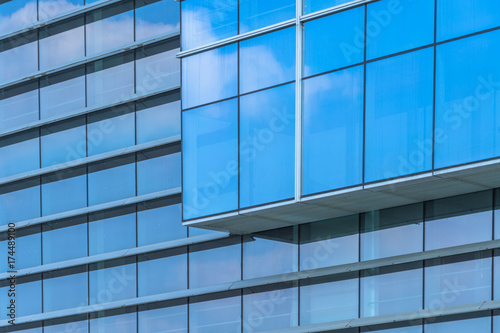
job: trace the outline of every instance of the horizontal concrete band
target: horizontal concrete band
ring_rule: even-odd
[[[238,290],[278,283],[302,280],[310,278],[331,276],[351,272],[355,272],[367,269],[421,261],[455,255],[500,248],[500,240],[492,240],[478,243],[404,255],[330,267],[283,274],[267,277],[236,281],[206,287],[183,290],[124,300],[56,311],[21,317],[16,319],[17,324],[46,320],[99,311],[108,310],[157,302],[211,294],[231,290]],[[436,309],[416,311],[412,313],[435,313]],[[332,322],[330,325],[336,325],[347,324],[352,321]],[[0,327],[9,326],[8,321],[0,321]],[[487,310],[484,305],[490,302],[478,303],[482,310]],[[495,309],[500,305],[499,301],[494,301]],[[320,332],[313,330],[305,330],[297,332]],[[387,322],[394,321],[390,315]],[[360,321],[369,319],[363,317]],[[441,311],[448,311],[444,307]],[[392,317],[397,318],[397,314]],[[288,328],[285,332],[290,332]]]
[[[91,57],[85,57],[61,66],[59,66],[46,70],[34,72],[29,75],[19,79],[0,85],[0,89],[37,79],[44,76],[57,73],[99,60],[145,46],[180,36],[180,30],[177,29],[173,32],[142,40],[127,44],[123,46],[104,52],[98,54]]]
[[[63,171],[71,168],[109,159],[116,157],[138,152],[153,148],[176,143],[180,143],[181,138],[180,134],[172,137],[157,140],[150,142],[132,146],[100,154],[71,161],[22,173],[0,179],[0,186],[10,183],[43,175],[55,172]]]
[[[129,205],[166,197],[181,194],[181,187],[176,188],[170,189],[128,198],[82,208],[64,212],[36,218],[19,222],[15,222],[15,228],[18,229],[24,227],[36,225],[44,223],[51,222],[73,217],[105,210]],[[9,229],[8,225],[0,226],[0,232],[6,231]]]

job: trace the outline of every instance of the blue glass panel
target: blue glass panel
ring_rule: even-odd
[[[27,278],[25,277],[17,277],[16,281],[15,300],[15,308],[16,324],[17,322],[17,318],[34,314],[41,313],[42,311],[42,296],[41,298],[42,290],[41,283],[39,275],[33,275]],[[8,297],[9,291],[9,287],[7,284],[8,280],[4,280],[2,285],[5,286],[0,288],[0,304],[6,309],[0,313],[0,319],[8,319],[7,314],[8,313],[7,304],[10,304],[10,298]]]
[[[85,316],[78,316],[74,317],[68,317],[61,319],[56,319],[48,321],[44,321],[44,328],[43,326],[44,333],[88,333],[88,322]]]
[[[3,2],[0,5],[0,34],[6,34],[10,32],[18,29],[26,25],[33,23],[37,21],[37,1],[31,0],[13,0],[9,1]]]
[[[48,273],[44,273],[43,288],[43,306],[44,312],[47,312],[84,306],[88,304],[88,286],[87,271],[85,266]]]
[[[482,0],[462,0],[459,2],[451,0],[439,0],[437,3],[437,42],[444,40],[495,27],[500,25],[500,4],[498,1]]]
[[[56,173],[42,177],[42,215],[44,216],[85,207],[87,206],[87,177],[85,173],[85,167],[71,170],[60,171]]]
[[[164,0],[157,1],[153,0],[139,0],[135,2],[135,32],[136,40],[139,40],[154,36],[171,32],[180,29],[180,12],[179,3],[174,1]]]
[[[500,51],[500,31],[495,31],[488,33],[437,46],[436,102],[435,139],[435,167],[439,168],[495,157],[500,154],[500,93],[500,67],[496,65]]]
[[[186,50],[236,35],[238,32],[237,18],[238,12],[238,0],[194,0],[192,1],[186,1],[181,3],[182,36],[182,49]]]
[[[166,138],[181,134],[181,108],[180,101],[174,101],[167,103],[153,106],[137,111],[136,115],[137,137],[137,144],[139,144],[164,138]]]
[[[138,94],[149,94],[154,91],[163,90],[180,86],[180,60],[175,56],[179,52],[178,43],[169,42],[171,43],[161,44],[157,46],[142,48],[136,52],[136,90]]]
[[[175,250],[165,251],[162,253],[151,253],[143,256],[139,256],[138,271],[138,296],[145,296],[180,290],[187,289],[187,255],[184,248]]]
[[[295,28],[289,28],[240,42],[240,93],[244,93],[295,80]]]
[[[76,159],[86,157],[86,137],[85,118],[76,118],[65,122],[46,126],[41,128],[41,157],[42,167],[45,167],[62,163],[69,162]]]
[[[130,106],[124,106],[122,107],[115,107],[108,111],[101,112],[88,115],[87,135],[88,155],[91,156],[135,145],[135,118],[133,110]]]
[[[15,256],[16,260],[15,267],[17,269],[22,269],[30,267],[34,267],[38,266],[42,264],[41,259],[41,255],[40,251],[41,247],[41,237],[39,232],[40,228],[35,225],[34,230],[28,231],[30,234],[23,237],[16,238],[16,243]],[[17,232],[18,237],[19,236],[23,235],[19,232]],[[27,232],[27,229],[22,231]],[[7,254],[7,251],[4,252]]]
[[[135,196],[136,192],[135,175],[136,168],[135,163],[135,156],[128,156],[126,157],[100,163],[89,167],[88,182],[89,200],[89,205],[95,205]]]
[[[90,265],[89,280],[89,303],[90,305],[110,302],[120,300],[134,298],[136,297],[136,269],[135,258],[129,258],[125,259],[120,259],[111,263],[101,263]],[[91,322],[91,333],[92,331],[92,320]],[[117,330],[117,327],[112,328]],[[129,332],[125,330],[124,332]]]
[[[353,68],[308,79],[303,82],[304,99],[303,136],[303,194],[310,194],[358,184],[362,181],[363,117],[363,67],[355,67]]]
[[[55,262],[69,260],[87,256],[87,219],[86,218],[77,218],[67,221],[47,223],[43,225],[42,241],[43,247],[43,263],[47,264]]]
[[[8,131],[6,130],[22,126],[39,119],[38,104],[38,84],[36,83],[29,83],[25,85],[0,90],[0,132]]]
[[[188,219],[238,209],[238,100],[234,99],[188,111],[183,113],[183,138],[182,142],[183,148],[183,218]]]
[[[0,225],[6,225],[12,222],[17,222],[30,219],[35,218],[40,216],[40,183],[38,179],[9,184],[9,185],[0,187]]]
[[[384,315],[421,310],[422,306],[423,284],[423,270],[420,264],[413,264],[409,265],[374,269],[362,273],[360,289],[360,317],[366,317]]]
[[[187,238],[187,227],[182,226],[182,211],[181,204],[173,204],[173,205],[145,210],[138,212],[138,246],[140,246],[178,239]]]
[[[273,1],[257,0],[239,0],[239,32],[240,34],[291,19],[295,17],[295,0],[277,0]]]
[[[85,69],[81,67],[76,69],[50,76],[43,77],[40,81],[40,115],[41,119],[45,119],[50,118],[64,114],[69,114],[74,113],[85,107]]]
[[[441,333],[452,332],[456,333],[479,332],[491,332],[491,323],[492,321],[490,316],[474,318],[451,321],[446,321],[435,323],[427,323],[424,325],[425,333]]]
[[[84,0],[66,0],[62,1],[58,0],[39,0],[38,5],[39,19],[42,20],[55,16],[59,14],[74,10],[79,8],[84,5]]]
[[[39,139],[37,130],[33,131],[25,132],[2,138],[0,140],[0,178],[1,178],[37,169],[40,167]]]
[[[182,94],[183,108],[185,109],[234,96],[238,94],[238,83],[237,79],[238,63],[238,57],[237,44],[234,44],[205,52],[188,57],[182,59]]]
[[[430,44],[434,42],[434,12],[435,0],[423,0],[419,1],[407,0],[386,0],[367,5],[367,44],[367,59],[371,59],[387,55]]]
[[[304,0],[304,14],[308,14],[313,12],[343,4],[349,2],[351,2],[351,0]]]
[[[304,64],[303,75],[307,76],[339,68],[364,61],[364,7],[359,7],[350,10],[315,20],[305,23],[304,28]]]
[[[89,323],[90,333],[98,333],[114,331],[124,333],[137,333],[137,314],[133,312],[122,314],[114,314],[113,312],[111,316],[104,316],[95,318],[91,318]]]
[[[234,296],[226,298],[192,303],[189,304],[189,331],[199,333],[220,333],[222,332],[241,333],[241,296]]]
[[[247,207],[287,199],[294,197],[294,189],[295,169],[294,165],[295,155],[295,84],[291,84],[243,96],[240,99],[240,207]]]
[[[138,321],[139,333],[188,333],[187,322],[187,305],[179,305],[177,306],[172,306],[144,311],[140,311],[138,315]]]
[[[248,333],[252,332],[271,331],[277,329],[298,326],[298,288],[288,288],[284,289],[252,293],[243,296],[243,332]]]
[[[422,325],[408,326],[402,326],[405,324],[400,324],[401,327],[384,329],[379,329],[373,330],[372,327],[365,328],[365,329],[361,328],[360,332],[363,333],[367,332],[386,333],[422,333]],[[388,325],[381,326],[383,327],[390,326],[390,324],[386,324]],[[418,323],[417,319],[414,321]],[[396,325],[392,325],[392,326],[396,326],[397,324]]]
[[[390,58],[373,63],[367,65],[366,83],[365,178],[366,182],[395,177],[429,170],[432,166],[432,154],[433,100],[433,47],[423,50]]]
[[[0,84],[1,84],[28,76],[38,70],[38,49],[36,39],[36,35],[30,34],[32,35],[20,36],[16,36],[21,40],[8,39],[0,42]]]
[[[136,216],[135,212],[131,212],[132,209],[122,209],[112,215],[103,213],[91,215],[89,226],[89,255],[111,252],[131,248],[136,246]],[[127,215],[112,216],[117,214],[125,214]]]
[[[144,152],[139,155],[137,165],[137,194],[140,195],[169,189],[180,188],[181,184],[181,154],[180,152],[162,156],[157,156],[157,152]],[[147,159],[143,159],[143,156],[152,157]],[[160,150],[161,153],[164,150]],[[151,156],[146,155],[151,154]]]

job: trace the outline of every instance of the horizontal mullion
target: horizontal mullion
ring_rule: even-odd
[[[326,16],[331,14],[349,9],[354,7],[373,2],[379,1],[381,0],[356,0],[350,2],[332,7],[322,10],[304,15],[300,17],[300,21],[303,22],[309,21],[318,18]]]

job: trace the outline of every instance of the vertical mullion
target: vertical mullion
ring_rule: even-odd
[[[295,202],[300,201],[302,190],[302,80],[302,73],[303,65],[302,67],[303,55],[303,25],[300,19],[303,13],[303,9],[302,0],[296,0],[296,59],[295,92]]]

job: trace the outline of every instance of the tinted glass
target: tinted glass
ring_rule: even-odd
[[[189,306],[189,324],[190,332],[205,333],[215,333],[226,332],[237,333],[241,332],[241,296],[232,297],[188,304]]]
[[[90,305],[104,303],[136,297],[136,263],[130,263],[130,259],[120,259],[112,263],[100,263],[91,265],[89,276],[89,295]],[[112,328],[117,330],[117,325]],[[91,322],[91,333],[92,331],[92,320]],[[128,332],[126,329],[122,332]],[[119,266],[113,266],[119,264]]]
[[[135,212],[131,212],[132,209],[122,209],[106,215],[105,213],[91,215],[91,219],[89,225],[89,255],[93,255],[121,250],[134,247],[136,246],[136,217]],[[118,214],[125,214],[123,215],[115,216]]]
[[[277,0],[273,1],[257,0],[239,0],[239,32],[240,34],[291,19],[295,17],[295,1],[291,0]]]
[[[181,120],[180,101],[176,100],[165,104],[156,105],[143,109],[137,111],[136,115],[137,137],[137,143],[139,144],[164,138],[180,135],[181,131]]]
[[[34,267],[38,266],[42,264],[41,259],[41,252],[40,254],[41,245],[40,226],[33,226],[17,231],[16,234],[19,238],[16,238],[15,256],[16,260],[15,267],[17,269],[22,269],[30,267]],[[8,254],[7,252],[8,246],[4,253]]]
[[[135,3],[136,8],[135,11],[135,32],[136,40],[139,40],[154,36],[161,34],[172,32],[180,28],[180,16],[179,3],[167,0],[156,1],[154,0],[140,0]]]
[[[87,205],[87,177],[85,173],[85,166],[71,170],[59,171],[59,172],[42,177],[42,215],[44,216],[54,214],[65,211],[86,207]]]
[[[187,228],[182,225],[182,209],[180,204],[175,204],[173,205],[150,209],[138,212],[138,245],[140,246],[167,241],[177,239],[187,238]]]
[[[38,104],[38,83],[30,83],[25,85],[19,86],[13,88],[0,90],[0,132],[3,132],[9,129],[18,127],[29,123],[39,119]]]
[[[42,167],[45,167],[62,163],[69,162],[76,159],[86,157],[86,137],[85,118],[76,118],[68,121],[46,126],[41,128],[41,157]]]
[[[85,317],[81,316],[76,317],[72,317],[61,319],[57,319],[49,321],[44,321],[44,333],[66,333],[70,332],[77,333],[88,333],[88,322]]]
[[[425,324],[425,333],[442,333],[447,332],[464,333],[473,331],[476,332],[491,332],[491,324],[492,322],[491,317],[487,316],[488,317],[483,317],[451,321],[446,321],[435,323],[429,323]]]
[[[140,195],[169,189],[173,189],[181,186],[181,152],[167,154],[158,156],[158,155],[169,151],[158,150],[156,151],[144,152],[139,155],[137,165],[137,194]]]
[[[33,131],[24,132],[6,137],[0,138],[0,178],[1,178],[40,168],[39,138],[37,129]]]
[[[138,296],[145,296],[187,289],[187,255],[184,248],[179,249],[163,251],[165,253],[155,253],[139,256],[138,271]]]
[[[106,332],[114,330],[118,332],[129,333],[137,333],[137,315],[135,312],[129,313],[109,316],[105,316],[96,318],[92,318],[89,322],[90,333],[97,333]]]
[[[143,311],[139,312],[138,317],[138,321],[139,333],[187,333],[187,305],[180,305],[178,306],[174,306]]]
[[[0,4],[0,34],[7,34],[7,33],[18,29],[26,25],[36,22],[37,18],[37,1],[29,0],[10,0],[12,1],[7,1]]]
[[[84,0],[67,0],[63,1],[53,0],[39,0],[38,2],[39,20],[43,20],[56,15],[62,13],[74,10],[84,5]]]
[[[306,14],[324,9],[342,4],[349,2],[351,1],[349,0],[304,0],[304,13]]]
[[[40,215],[40,183],[38,179],[34,179],[10,184],[9,185],[0,187],[0,225],[6,225],[11,222],[17,222],[41,216]]]
[[[75,268],[49,273],[44,273],[43,290],[43,302],[44,312],[54,311],[64,309],[74,308],[87,305],[88,299],[88,283],[86,267]]]
[[[43,263],[48,264],[54,262],[69,260],[87,256],[87,227],[86,218],[76,218],[70,221],[54,222],[43,225],[42,241],[43,247]]]
[[[38,69],[38,51],[36,39],[36,34],[30,34],[28,35],[24,35],[16,36],[21,40],[9,39],[0,42],[0,84],[19,79],[37,71]]]

